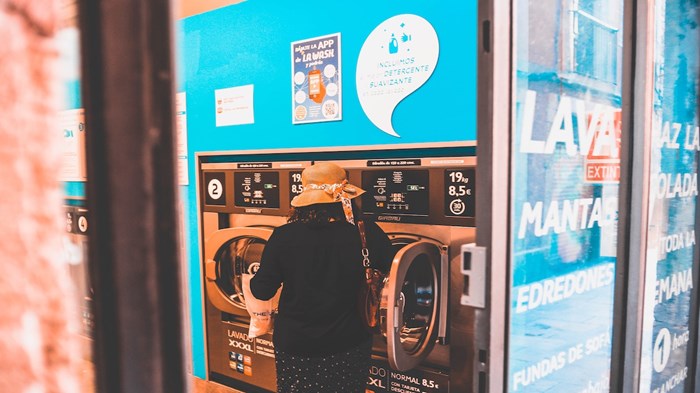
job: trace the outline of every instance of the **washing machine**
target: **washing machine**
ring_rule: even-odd
[[[93,290],[89,277],[88,266],[88,212],[86,208],[80,206],[66,205],[64,208],[66,233],[63,238],[64,259],[68,266],[69,274],[75,290],[76,320],[80,321],[80,332],[79,330],[81,356],[83,360],[92,361],[92,344],[94,337]]]
[[[479,355],[475,348],[477,324],[483,304],[464,304],[463,298],[475,300],[486,293],[475,294],[469,279],[485,281],[486,277],[477,275],[465,276],[461,250],[463,245],[476,242],[474,186],[476,165],[475,157],[435,157],[429,158],[386,159],[333,161],[347,170],[350,183],[361,185],[366,192],[359,200],[365,217],[376,221],[389,237],[396,252],[384,287],[381,310],[381,334],[374,336],[373,357],[366,389],[367,393],[392,392],[413,392],[430,393],[467,392],[472,390],[475,365]]]
[[[250,318],[245,306],[245,299],[242,288],[242,273],[255,273],[259,264],[263,249],[275,227],[286,224],[291,199],[301,191],[301,171],[311,164],[310,160],[288,162],[248,162],[202,163],[198,179],[200,200],[205,301],[207,367],[209,380],[247,392],[268,392],[276,390],[274,348],[270,334],[255,338],[248,337]]]
[[[436,157],[430,158],[329,160],[346,169],[349,181],[368,191],[358,200],[367,219],[376,221],[388,235],[396,252],[383,293],[381,317],[382,333],[374,336],[372,365],[368,371],[367,393],[392,392],[413,392],[434,393],[471,391],[476,355],[474,345],[478,307],[463,304],[461,300],[470,289],[468,277],[464,276],[460,256],[461,246],[475,241],[474,199],[475,157]],[[200,164],[199,183],[205,296],[208,376],[210,380],[247,392],[274,392],[276,385],[272,335],[252,339],[247,336],[249,320],[241,287],[241,274],[254,271],[258,266],[263,249],[274,228],[285,223],[291,199],[301,191],[301,171],[314,161],[226,162],[226,158],[206,157]]]

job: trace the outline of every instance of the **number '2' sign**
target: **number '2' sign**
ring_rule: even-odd
[[[205,205],[213,205],[226,206],[226,189],[225,172],[206,172],[204,175],[204,183]]]

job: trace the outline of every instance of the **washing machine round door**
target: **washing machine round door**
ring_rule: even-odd
[[[205,241],[205,287],[208,298],[215,307],[224,312],[239,315],[248,316],[246,309],[242,286],[242,273],[255,273],[259,265],[264,247],[272,233],[272,229],[264,228],[243,227],[223,229],[218,231]]]
[[[440,247],[432,243],[420,241],[405,246],[396,254],[383,290],[382,303],[383,328],[386,335],[388,356],[391,367],[400,371],[405,371],[416,367],[431,351],[437,338],[439,318],[440,290],[439,268],[441,261]]]

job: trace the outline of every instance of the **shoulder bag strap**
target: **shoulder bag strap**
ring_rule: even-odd
[[[363,265],[365,267],[370,267],[369,251],[367,247],[366,236],[365,228],[363,220],[358,220],[357,225],[361,240],[362,245]]]

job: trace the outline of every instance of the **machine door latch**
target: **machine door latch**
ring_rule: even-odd
[[[463,275],[463,287],[460,302],[463,305],[485,309],[486,301],[486,290],[487,286],[486,277],[486,247],[477,246],[473,243],[461,245],[461,272]]]

